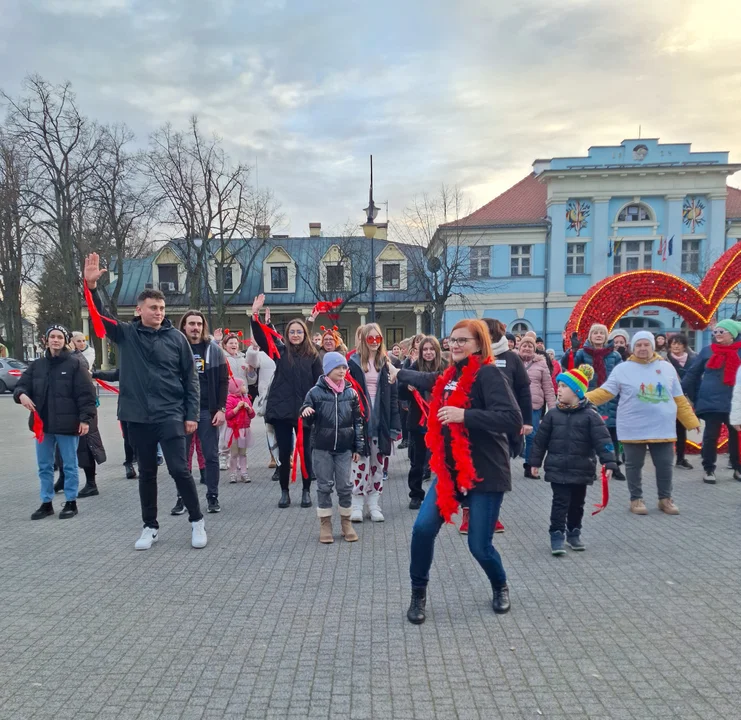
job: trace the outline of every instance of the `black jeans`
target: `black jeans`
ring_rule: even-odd
[[[608,427],[608,431],[612,439],[617,463],[618,466],[622,464],[622,454],[620,451],[620,444],[618,439],[616,427]]]
[[[212,413],[206,408],[201,408],[197,431],[205,461],[206,484],[207,488],[206,493],[208,497],[218,498],[218,489],[220,476],[219,461],[219,428],[212,424]],[[193,441],[195,433],[187,437],[186,457],[190,457],[190,445]]]
[[[124,464],[132,464],[135,460],[135,456],[133,448],[131,444],[129,432],[129,425],[127,421],[120,421],[124,444],[125,457]]]
[[[564,531],[568,528],[569,532],[581,528],[587,489],[586,485],[551,483],[553,494],[550,523],[550,531]]]
[[[129,437],[138,458],[139,478],[139,491],[144,527],[158,528],[157,515],[157,444],[161,446],[168,470],[175,482],[178,493],[189,512],[189,521],[194,522],[202,518],[196,486],[186,462],[186,437],[183,421],[169,421],[160,423],[139,423],[129,422]]]
[[[686,449],[687,431],[683,424],[678,419],[676,422],[676,433],[677,437],[675,455],[676,453],[676,462],[679,463],[685,459]]]
[[[402,442],[409,441],[409,434],[410,432],[408,424],[409,410],[406,404],[399,403],[399,412],[401,425],[402,437]]]
[[[425,492],[423,489],[423,479],[424,473],[429,457],[429,451],[426,446],[425,441],[425,434],[417,430],[409,429],[409,450],[411,465],[408,477],[409,497],[423,500],[425,496]]]
[[[272,422],[278,446],[280,467],[279,466],[280,488],[288,491],[291,471],[291,458],[294,448],[294,434],[297,430],[297,422],[288,420],[274,420]],[[304,453],[308,478],[304,480],[299,466],[296,471],[297,477],[301,477],[303,484],[303,489],[310,490],[313,472],[311,458],[312,454],[311,447],[311,434],[308,427],[304,429]]]
[[[717,445],[722,426],[726,425],[728,432],[728,442],[731,464],[735,470],[741,470],[739,462],[738,432],[730,424],[729,413],[703,413],[702,418],[705,423],[702,448],[702,463],[705,471],[714,471],[716,466],[717,452]]]

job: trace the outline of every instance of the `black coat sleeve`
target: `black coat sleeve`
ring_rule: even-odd
[[[355,393],[352,403],[352,413],[354,433],[354,439],[353,452],[363,455],[365,449],[365,434],[364,436],[365,425],[360,410],[360,405],[357,393]]]
[[[95,422],[96,418],[96,394],[88,368],[87,363],[77,360],[76,367],[74,373],[74,390],[73,390],[77,405],[79,419],[81,423],[85,423],[89,425]]]
[[[601,465],[613,470],[617,469],[616,457],[616,453],[611,436],[604,422],[599,414],[596,410],[590,409],[590,429],[592,445],[600,461]]]
[[[35,404],[37,401],[33,396],[33,383],[36,361],[30,363],[23,373],[15,387],[13,393],[13,398],[16,403],[20,404],[20,396],[24,394],[28,396]]]
[[[317,355],[314,360],[312,364],[312,375],[313,381],[315,384],[323,374],[323,367],[321,358]]]
[[[390,384],[390,424],[389,428],[394,431],[401,432],[401,423],[399,409],[399,402],[398,383]],[[388,370],[384,368],[387,375],[387,383],[388,381]]]
[[[228,364],[223,350],[219,347],[218,349],[220,362],[219,365],[219,384],[217,402],[218,400],[218,409],[225,408],[228,393],[229,375]]]
[[[693,404],[696,404],[702,376],[704,372],[708,357],[704,351],[700,351],[696,356],[691,366],[686,371],[681,384],[684,393]]]
[[[185,421],[190,421],[197,422],[200,415],[200,385],[194,359],[193,353],[185,336],[182,336],[182,341],[180,344],[180,357],[181,379],[183,384],[184,394],[184,399]]]
[[[496,367],[489,365],[481,368],[472,390],[476,392],[483,404],[483,408],[470,408],[465,410],[464,421],[466,428],[490,432],[512,434],[519,433],[523,425],[521,413],[506,379]]]
[[[531,448],[528,463],[531,467],[539,468],[543,463],[545,455],[549,447],[552,433],[554,413],[550,412],[544,416],[540,423]]]
[[[118,382],[120,377],[120,371],[117,367],[116,369],[106,371],[100,370],[94,370],[92,374],[93,378],[102,380],[105,382]]]
[[[527,372],[521,359],[515,355],[514,371],[513,378],[513,390],[523,418],[523,424],[532,426],[533,421],[532,416],[532,399],[530,389],[530,380]]]
[[[95,307],[101,316],[107,337],[115,343],[119,343],[125,338],[125,328],[128,324],[117,320],[109,309],[105,305],[102,295],[97,287],[91,290],[91,295]]]
[[[397,374],[397,383],[402,383],[413,386],[425,391],[431,391],[441,373],[427,373],[414,370],[404,369]]]
[[[313,423],[316,416],[316,409],[314,397],[314,388],[311,388],[306,395],[303,403],[299,411],[299,416],[301,416],[303,424],[308,427]],[[303,417],[303,411],[308,408],[312,408],[315,412],[308,416]]]
[[[269,349],[266,335],[262,328],[262,324],[254,319],[254,316],[251,320],[251,326],[252,336],[262,351],[269,355]],[[282,358],[282,356],[285,351],[285,344],[276,338],[274,338],[274,342]]]

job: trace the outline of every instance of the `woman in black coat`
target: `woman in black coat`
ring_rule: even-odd
[[[489,578],[493,592],[493,610],[499,614],[510,610],[509,593],[501,558],[492,544],[493,532],[505,492],[511,490],[511,482],[508,435],[520,433],[522,417],[508,383],[501,372],[491,364],[491,342],[486,325],[480,320],[467,319],[455,324],[449,339],[453,364],[442,375],[419,373],[410,370],[398,372],[398,380],[425,390],[432,389],[427,444],[431,451],[431,465],[438,478],[428,492],[415,522],[412,534],[410,572],[413,596],[406,618],[416,625],[425,621],[426,591],[436,538],[443,523],[451,521],[451,516],[456,513],[463,494],[467,495],[470,514],[468,540],[469,549]],[[392,379],[396,377],[398,371],[392,370]]]
[[[669,350],[667,359],[675,369],[681,383],[688,368],[691,366],[695,359],[697,354],[689,348],[689,344],[687,336],[683,334],[676,334],[671,337],[669,344]],[[680,468],[689,469],[693,469],[693,467],[686,459],[686,449],[687,431],[683,424],[677,419],[676,424],[677,439],[675,448],[676,456],[676,466]]]
[[[266,402],[265,419],[274,429],[279,452],[281,497],[278,506],[285,509],[290,505],[289,482],[294,431],[297,435],[300,410],[306,395],[322,374],[322,366],[316,349],[312,343],[307,326],[301,319],[295,319],[286,324],[285,334],[287,344],[277,338],[273,342],[280,356],[275,359],[276,369]],[[262,351],[270,355],[270,344],[264,326],[259,320],[259,313],[264,304],[265,296],[261,294],[255,298],[252,308],[252,335]],[[312,506],[310,491],[312,477],[310,432],[304,434],[304,448],[303,457],[308,475],[303,481],[301,508]]]

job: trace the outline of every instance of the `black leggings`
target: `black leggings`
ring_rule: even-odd
[[[274,430],[278,447],[280,467],[279,472],[281,490],[288,490],[290,481],[291,467],[290,463],[294,448],[294,434],[297,430],[297,421],[283,420],[275,420],[271,421]],[[302,478],[303,489],[310,489],[313,472],[311,461],[311,434],[309,428],[304,428],[304,457],[309,478],[304,479],[299,466],[296,470],[297,478]]]

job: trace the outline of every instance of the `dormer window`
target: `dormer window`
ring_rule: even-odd
[[[396,290],[400,288],[400,264],[396,263],[386,263],[382,265],[383,271],[383,290]]]
[[[274,266],[270,268],[271,286],[271,291],[288,291],[288,266]]]
[[[335,265],[326,265],[326,283],[328,291],[341,291],[345,290],[345,270],[344,265],[340,264]]]
[[[349,292],[352,288],[352,265],[351,258],[352,248],[348,243],[342,246],[332,245],[321,259],[318,269],[319,288],[325,292]]]
[[[225,266],[215,266],[216,288],[221,287],[224,292],[233,292],[234,288],[233,273],[233,265],[229,265]],[[223,278],[223,286],[222,283],[222,276]]]
[[[280,246],[275,246],[265,259],[263,265],[263,286],[266,293],[276,292],[279,293],[296,293],[296,264],[293,258],[288,254],[284,248]]]
[[[175,264],[158,264],[159,278],[159,289],[165,292],[179,292],[178,271],[178,266]]]
[[[648,207],[642,204],[630,204],[623,208],[618,215],[618,222],[624,223],[633,222],[648,222],[652,221],[652,216]]]

